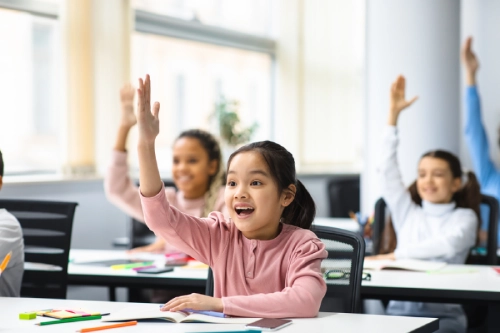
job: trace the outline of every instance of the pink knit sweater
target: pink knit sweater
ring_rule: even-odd
[[[214,296],[222,299],[225,314],[237,316],[277,318],[292,317],[312,317],[316,316],[326,291],[326,285],[320,272],[321,260],[327,257],[324,244],[310,231],[282,223],[282,229],[279,235],[270,241],[246,239],[233,223],[226,223],[224,216],[218,212],[212,212],[208,218],[198,218],[185,214],[168,203],[165,191],[161,190],[155,197],[141,197],[145,220],[150,229],[182,251],[211,266],[214,273]]]
[[[127,162],[127,153],[114,150],[112,152],[112,159],[107,171],[104,182],[105,193],[109,201],[126,213],[139,221],[144,222],[144,219],[140,196],[138,192],[138,188],[129,177],[129,168]],[[202,197],[197,199],[185,199],[183,192],[177,191],[172,187],[167,187],[164,192],[172,206],[187,214],[200,217],[202,214],[206,198]],[[224,215],[228,216],[224,201],[224,187],[221,187],[217,201],[213,209],[215,211],[221,211]],[[165,252],[176,252],[178,251],[167,242]]]

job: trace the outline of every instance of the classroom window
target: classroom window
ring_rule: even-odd
[[[257,123],[258,127],[251,140],[269,139],[272,135],[273,110],[272,105],[272,82],[274,57],[271,51],[256,50],[253,45],[247,46],[242,42],[236,47],[232,47],[232,42],[238,38],[238,33],[227,46],[220,35],[215,43],[204,41],[204,36],[184,38],[173,37],[165,34],[146,33],[142,31],[135,31],[132,36],[132,78],[144,77],[146,73],[151,74],[152,84],[152,99],[159,101],[161,106],[160,117],[160,134],[157,140],[158,163],[165,176],[169,176],[171,164],[171,146],[173,141],[182,130],[193,128],[201,128],[216,134],[218,126],[211,116],[214,112],[215,104],[221,96],[239,102],[238,112],[244,127]],[[166,1],[162,8],[157,8],[159,12],[173,14],[168,10],[176,1]],[[137,168],[137,159],[134,151],[130,160],[133,168]],[[157,4],[157,2],[136,1],[142,4]],[[150,10],[156,8],[146,6]],[[182,27],[176,29],[182,31]],[[136,139],[132,136],[132,142]]]
[[[0,52],[0,72],[2,76],[0,83],[0,89],[2,97],[2,106],[0,110],[0,150],[2,150],[5,162],[5,175],[41,173],[54,173],[59,170],[61,163],[61,132],[58,94],[60,85],[59,64],[59,20],[40,16],[18,10],[0,9],[0,37],[2,52]]]
[[[228,29],[256,35],[272,35],[272,14],[275,1],[271,0],[164,0],[160,1],[156,0],[134,0],[133,5],[136,9],[140,9],[153,12],[164,15],[171,16],[190,21],[198,21],[206,25],[217,26]]]

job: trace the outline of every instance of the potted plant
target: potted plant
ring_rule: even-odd
[[[215,103],[215,108],[212,116],[216,121],[223,151],[225,158],[228,158],[229,156],[237,147],[250,141],[252,136],[258,127],[258,125],[255,121],[250,127],[243,127],[238,112],[239,102],[236,100],[231,100],[227,99],[223,96],[220,96],[219,101]]]

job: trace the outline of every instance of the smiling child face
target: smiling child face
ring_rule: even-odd
[[[279,194],[277,185],[270,173],[268,165],[261,154],[256,151],[245,151],[234,156],[228,169],[227,180],[225,194],[225,202],[230,214],[232,220],[245,237],[251,239],[273,239],[278,233],[279,221],[285,207],[289,205],[293,200],[290,195],[289,191],[283,191]]]

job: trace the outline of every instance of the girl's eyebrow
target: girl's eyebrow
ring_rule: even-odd
[[[269,177],[268,172],[267,174],[264,170],[258,169],[254,170],[252,170],[248,173],[251,174],[259,174],[265,177]],[[228,176],[230,174],[236,174],[236,171],[232,170],[229,170],[228,172]]]

